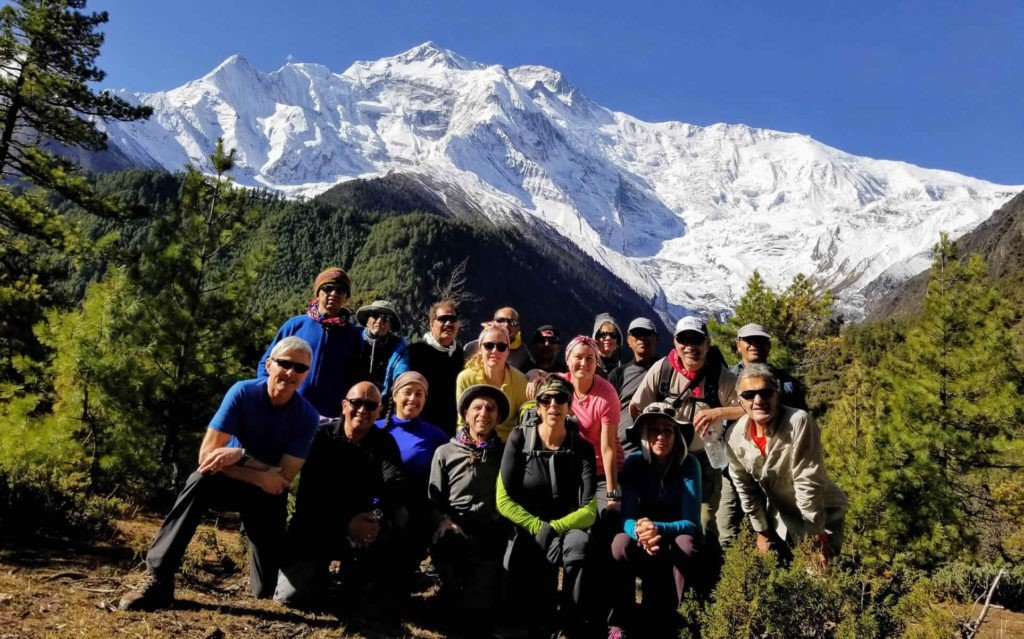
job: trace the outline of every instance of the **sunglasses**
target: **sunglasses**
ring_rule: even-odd
[[[271,359],[279,366],[287,370],[294,371],[300,374],[307,372],[310,368],[309,365],[285,359],[273,358]]]
[[[657,334],[652,331],[645,329],[635,329],[631,331],[630,330],[629,335],[636,339],[644,339],[655,336]]]
[[[534,343],[538,344],[551,345],[560,345],[560,339],[553,337],[541,337],[534,340]]]
[[[515,327],[520,325],[519,320],[512,318],[506,318],[502,317],[500,318],[496,318],[492,321],[499,324],[505,324],[509,326]]]
[[[369,312],[367,315],[369,319],[380,320],[390,322],[391,320],[390,315],[377,312]]]
[[[497,350],[499,352],[504,352],[508,350],[509,344],[501,342],[497,343],[491,342],[485,342],[480,345],[484,350],[489,351]]]
[[[596,335],[596,339],[601,340],[599,339],[603,339],[612,338],[618,340],[619,336],[617,332],[611,331],[613,332],[598,332]]]
[[[776,394],[776,389],[769,387],[764,387],[764,388],[748,390],[740,392],[738,396],[747,401],[752,401],[755,397],[759,396],[763,399],[767,400]]]
[[[344,293],[344,290],[340,287],[336,285],[332,284],[326,284],[320,287],[319,291],[329,295],[333,293]]]
[[[376,411],[381,404],[377,401],[358,398],[351,399],[345,398],[344,400],[351,406],[354,411],[358,411],[364,408],[369,412]]]
[[[536,399],[537,403],[544,406],[549,406],[553,402],[560,405],[568,404],[569,396],[564,393],[552,393],[541,396]]]
[[[448,323],[456,324],[459,320],[458,315],[442,315],[434,318],[434,320],[438,322],[443,324]]]
[[[692,346],[704,344],[705,338],[703,335],[682,333],[682,334],[675,336],[675,341],[679,344],[687,346]]]
[[[678,411],[671,407],[650,406],[643,411],[643,414],[658,414],[663,415],[671,419],[675,420]]]

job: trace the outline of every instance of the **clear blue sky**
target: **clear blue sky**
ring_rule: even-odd
[[[201,76],[236,52],[264,71],[274,71],[288,60],[321,63],[340,73],[354,61],[391,56],[428,40],[478,62],[505,65],[537,64],[557,69],[596,103],[650,121],[676,120],[701,125],[723,122],[804,133],[850,153],[951,170],[1006,184],[1024,184],[1024,1],[963,2],[709,2],[632,0],[627,2],[380,0],[203,1],[93,0],[87,9],[108,11],[107,39],[99,65],[109,74],[102,86],[137,91],[167,90]]]

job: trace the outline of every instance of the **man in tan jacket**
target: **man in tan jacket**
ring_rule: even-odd
[[[795,544],[805,535],[812,535],[824,561],[835,555],[841,546],[847,499],[842,490],[828,478],[823,461],[819,430],[811,415],[802,410],[779,405],[779,383],[768,367],[762,364],[752,364],[744,369],[738,380],[740,402],[746,413],[730,431],[728,441],[729,471],[744,510],[757,534],[759,551],[784,550],[780,543]]]

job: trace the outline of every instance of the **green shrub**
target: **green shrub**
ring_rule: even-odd
[[[43,532],[58,533],[108,530],[111,519],[123,512],[124,503],[115,497],[99,497],[89,493],[88,469],[80,447],[63,425],[53,418],[31,418],[36,402],[32,397],[23,397],[6,404],[0,412],[0,538],[28,537]]]
[[[702,635],[704,639],[730,639],[739,637],[820,639],[888,636],[889,629],[876,616],[872,597],[865,595],[864,584],[847,570],[834,566],[823,571],[817,566],[815,554],[809,547],[798,548],[792,565],[781,565],[773,554],[762,556],[757,551],[751,534],[747,533],[731,545],[726,552],[720,581],[712,593],[710,603],[705,611]]]

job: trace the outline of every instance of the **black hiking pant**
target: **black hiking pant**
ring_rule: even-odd
[[[218,473],[205,475],[194,471],[189,477],[170,512],[165,518],[147,555],[147,569],[159,579],[171,581],[179,568],[186,549],[204,515],[211,509],[239,512],[243,523],[243,529],[249,541],[250,588],[257,597],[264,598],[273,594],[284,544],[287,509],[287,493],[271,495],[254,485]]]

